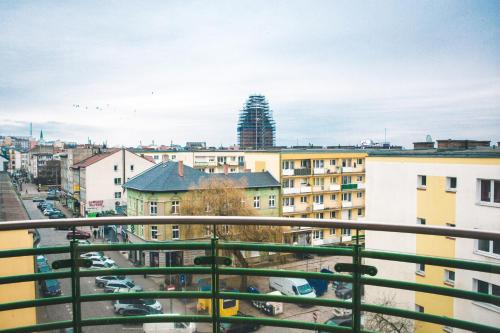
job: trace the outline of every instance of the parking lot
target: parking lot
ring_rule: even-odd
[[[318,322],[324,322],[332,316],[332,309],[323,307],[303,307],[293,304],[284,304],[284,312],[274,318],[313,322],[315,317]],[[291,262],[286,264],[273,267],[273,268],[309,271],[317,271],[321,268],[332,269],[335,263],[340,261],[347,262],[348,258],[336,257],[315,257],[314,259]],[[48,322],[64,320],[70,320],[72,316],[71,304],[65,304],[42,307],[38,308],[37,314],[39,322]],[[101,302],[82,303],[82,318],[115,316],[110,300]],[[196,301],[185,303],[175,299],[171,302],[167,299],[158,300],[162,305],[164,313],[196,314]],[[40,246],[68,245],[66,237],[67,231],[51,229],[39,229],[41,239]],[[130,326],[115,325],[105,327],[85,327],[84,332],[124,332],[122,330],[142,332],[142,325]],[[141,275],[130,277],[146,291],[159,290],[159,285],[151,278],[145,278]],[[81,294],[90,294],[103,291],[95,286],[94,278],[81,278]],[[133,267],[132,263],[125,258],[120,252],[106,252],[105,254],[114,260],[118,267]],[[25,206],[31,218],[36,219],[46,218],[31,200],[23,200]],[[248,315],[268,317],[247,302],[241,300],[239,311]],[[263,277],[250,277],[249,283],[258,287],[261,292],[268,292],[269,280]],[[302,330],[283,329],[272,327],[262,327],[256,332],[268,333],[281,331],[292,332],[309,332]],[[62,295],[71,295],[71,287],[69,279],[60,279]],[[56,260],[69,258],[68,254],[47,255],[49,264]],[[212,327],[208,324],[197,324],[197,332],[210,332]],[[327,293],[321,298],[336,298],[330,284]],[[174,309],[169,309],[171,303]],[[94,242],[104,241],[99,239]],[[59,203],[55,202],[57,208]],[[90,231],[90,229],[81,228]]]

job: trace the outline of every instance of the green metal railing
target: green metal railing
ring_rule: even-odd
[[[82,245],[73,240],[69,246],[58,246],[0,251],[0,258],[5,258],[66,253],[70,255],[69,269],[59,271],[0,277],[0,284],[4,284],[60,278],[71,279],[71,296],[61,296],[0,304],[1,311],[60,304],[71,304],[73,309],[72,320],[61,321],[0,330],[0,333],[27,332],[71,328],[78,333],[86,326],[157,322],[182,322],[211,323],[213,332],[219,332],[221,323],[235,323],[244,322],[259,325],[329,332],[371,332],[361,327],[361,317],[364,312],[368,312],[405,318],[479,332],[500,332],[500,328],[464,320],[362,302],[362,286],[377,286],[435,294],[486,303],[500,307],[500,296],[432,285],[378,278],[376,268],[363,265],[364,258],[411,263],[418,263],[491,273],[500,274],[500,265],[454,259],[368,250],[357,242],[349,247],[330,247],[296,246],[280,244],[247,243],[221,241],[214,236],[208,241],[176,241],[133,244],[129,243]],[[352,301],[327,298],[314,298],[220,291],[219,286],[219,277],[230,276],[290,277],[352,282]],[[319,323],[256,317],[231,317],[219,316],[219,299],[230,299],[270,301],[350,309],[352,314],[352,327],[331,326]],[[211,291],[147,291],[132,293],[112,293],[80,294],[80,278],[106,275],[181,274],[205,274],[211,276]],[[81,269],[80,253],[95,251],[116,251],[121,250],[203,250],[209,253],[203,266],[118,268],[102,270],[89,270]],[[211,299],[212,308],[211,315],[157,315],[122,317],[82,318],[81,303],[132,298],[187,299]],[[273,269],[228,267],[220,260],[219,252],[239,250],[291,253],[304,253],[351,257],[351,264],[336,264],[334,274]],[[9,222],[5,225],[0,224],[0,230],[21,229],[26,226],[51,227],[63,225],[145,224],[185,224],[192,223],[221,224],[250,224],[287,225],[312,224],[316,221],[297,219],[222,218],[192,217],[162,218],[138,218],[120,219],[112,218],[90,219],[71,219],[49,223],[43,220],[38,221]],[[357,223],[341,221],[317,221],[334,228],[356,228],[356,237],[359,230],[365,229],[447,235],[456,237],[500,239],[500,234],[474,230],[414,226],[407,228],[382,224]]]

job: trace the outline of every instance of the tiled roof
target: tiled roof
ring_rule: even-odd
[[[96,154],[89,157],[73,165],[72,168],[84,168],[93,164],[119,151],[121,149],[111,149],[106,152]]]
[[[156,165],[137,176],[131,179],[123,185],[124,188],[133,189],[140,191],[153,192],[166,192],[185,191],[195,188],[199,188],[200,181],[208,181],[212,179],[228,179],[236,181],[240,181],[246,184],[245,188],[280,187],[280,183],[271,176],[268,172],[246,173],[214,174],[208,174],[184,165],[183,168],[183,177],[179,176],[178,171],[178,162],[169,161]]]

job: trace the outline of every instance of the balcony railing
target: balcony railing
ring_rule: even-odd
[[[267,326],[336,332],[370,332],[361,327],[361,313],[375,313],[481,332],[498,332],[498,328],[479,322],[472,322],[467,318],[459,319],[386,306],[362,303],[362,287],[367,285],[428,293],[487,303],[500,306],[500,296],[452,288],[372,277],[378,273],[376,267],[362,265],[362,260],[367,258],[400,262],[434,265],[496,274],[500,274],[500,265],[489,263],[364,249],[357,241],[359,230],[370,230],[479,239],[500,240],[500,232],[492,232],[475,230],[417,225],[401,225],[370,222],[365,223],[334,220],[293,219],[285,218],[225,217],[203,217],[184,216],[180,217],[148,217],[41,220],[5,222],[0,223],[0,231],[41,228],[118,225],[184,225],[203,224],[212,226],[212,235],[210,241],[175,241],[134,244],[128,243],[89,245],[81,245],[73,239],[68,246],[54,246],[0,251],[0,258],[7,258],[53,254],[68,254],[70,259],[66,262],[68,270],[0,277],[0,284],[7,284],[47,279],[66,278],[71,279],[71,295],[20,301],[0,304],[0,311],[4,311],[58,304],[72,304],[72,319],[0,330],[0,333],[29,332],[70,328],[77,333],[84,327],[91,326],[157,322],[181,322],[212,323],[212,332],[219,332],[221,323],[248,323]],[[303,246],[280,244],[229,242],[218,240],[214,231],[217,225],[301,226],[319,228],[341,228],[354,230],[353,245],[348,247],[335,247]],[[218,282],[221,275],[275,277],[287,277],[352,282],[352,302],[337,299],[315,298],[221,291]],[[269,301],[351,309],[352,327],[342,327],[312,322],[258,317],[220,316],[218,302],[222,299]],[[147,291],[131,293],[109,293],[81,294],[79,278],[106,275],[181,274],[209,274],[211,278],[211,291]],[[123,317],[82,318],[81,303],[132,298],[191,299],[210,299],[213,311],[208,315],[155,315]],[[86,264],[78,254],[91,251],[154,250],[194,250],[205,250],[208,255],[200,259],[203,266],[124,268],[100,270],[81,270],[81,265]],[[254,268],[226,267],[230,262],[229,258],[220,257],[219,252],[224,250],[267,251],[288,253],[334,255],[352,258],[352,264],[335,265],[336,274],[326,273]]]

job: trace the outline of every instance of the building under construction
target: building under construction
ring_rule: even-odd
[[[276,146],[275,145],[275,123],[272,117],[272,111],[270,111],[268,103],[263,95],[251,95],[246,102],[243,109],[240,112],[237,133],[238,131],[238,140],[240,149],[262,149]]]

